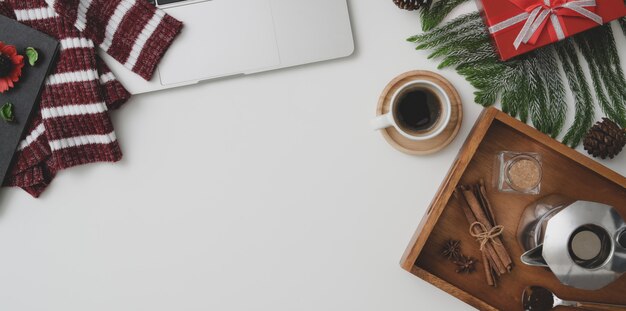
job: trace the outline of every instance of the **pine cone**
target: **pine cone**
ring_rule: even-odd
[[[626,143],[626,132],[618,125],[605,117],[601,122],[597,122],[589,131],[583,142],[584,148],[591,155],[605,159],[608,157],[612,159],[621,152]]]
[[[410,11],[417,10],[423,6],[429,5],[432,0],[393,0],[393,1],[399,8]]]

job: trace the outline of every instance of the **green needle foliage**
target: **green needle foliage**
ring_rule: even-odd
[[[569,87],[574,95],[575,108],[576,114],[574,122],[563,139],[564,144],[572,146],[576,146],[583,138],[589,128],[593,125],[594,117],[594,109],[593,100],[587,79],[586,80],[574,45],[571,39],[567,39],[555,45],[559,58],[567,79]]]
[[[444,18],[455,8],[460,4],[470,0],[442,0],[432,3],[429,6],[425,7],[421,10],[422,24],[422,28],[425,32],[432,29],[441,23]]]
[[[595,99],[606,116],[626,128],[626,80],[621,64],[613,33],[609,25],[598,27],[573,37],[504,62],[500,61],[479,12],[462,15],[440,26],[442,21],[457,5],[470,0],[437,0],[421,11],[423,29],[427,32],[406,39],[416,44],[418,50],[431,50],[429,57],[440,60],[439,68],[454,67],[475,89],[475,102],[484,106],[490,106],[500,101],[503,111],[525,122],[530,122],[539,130],[553,137],[558,137],[565,125],[568,102],[566,98],[567,88],[571,91],[574,100],[575,116],[573,123],[568,129],[562,142],[572,147],[577,147],[593,124],[595,117]],[[589,77],[585,75],[579,54],[585,59]],[[619,24],[626,35],[626,19],[620,19]]]

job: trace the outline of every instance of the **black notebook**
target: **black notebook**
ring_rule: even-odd
[[[0,94],[0,107],[9,102],[13,104],[14,122],[6,122],[0,118],[0,181],[4,181],[9,168],[14,161],[13,157],[29,123],[32,115],[38,105],[40,96],[46,77],[53,65],[59,49],[59,44],[57,40],[7,17],[0,15],[0,40],[5,44],[15,46],[19,55],[23,55],[25,64],[22,70],[22,75],[14,87],[5,92]],[[25,51],[27,47],[34,47],[38,52],[39,58],[35,66],[31,66],[28,62]]]

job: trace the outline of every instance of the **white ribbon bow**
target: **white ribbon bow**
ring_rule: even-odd
[[[555,11],[556,9],[565,8],[576,12],[602,26],[603,22],[603,18],[584,7],[596,7],[596,0],[577,0],[569,2],[556,6],[551,6],[551,0],[543,0],[548,8],[541,6],[537,7],[529,13],[525,12],[497,24],[490,27],[489,31],[492,35],[523,21],[527,21],[514,41],[514,46],[516,51],[522,43],[526,44],[540,28],[543,23],[548,16],[556,34],[558,40],[563,40],[565,36],[562,26]]]

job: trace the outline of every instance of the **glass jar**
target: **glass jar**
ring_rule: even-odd
[[[498,189],[502,192],[508,192],[524,194],[539,194],[541,189],[542,174],[543,174],[541,157],[539,153],[525,152],[519,152],[503,151],[498,154],[499,171],[498,182]]]

